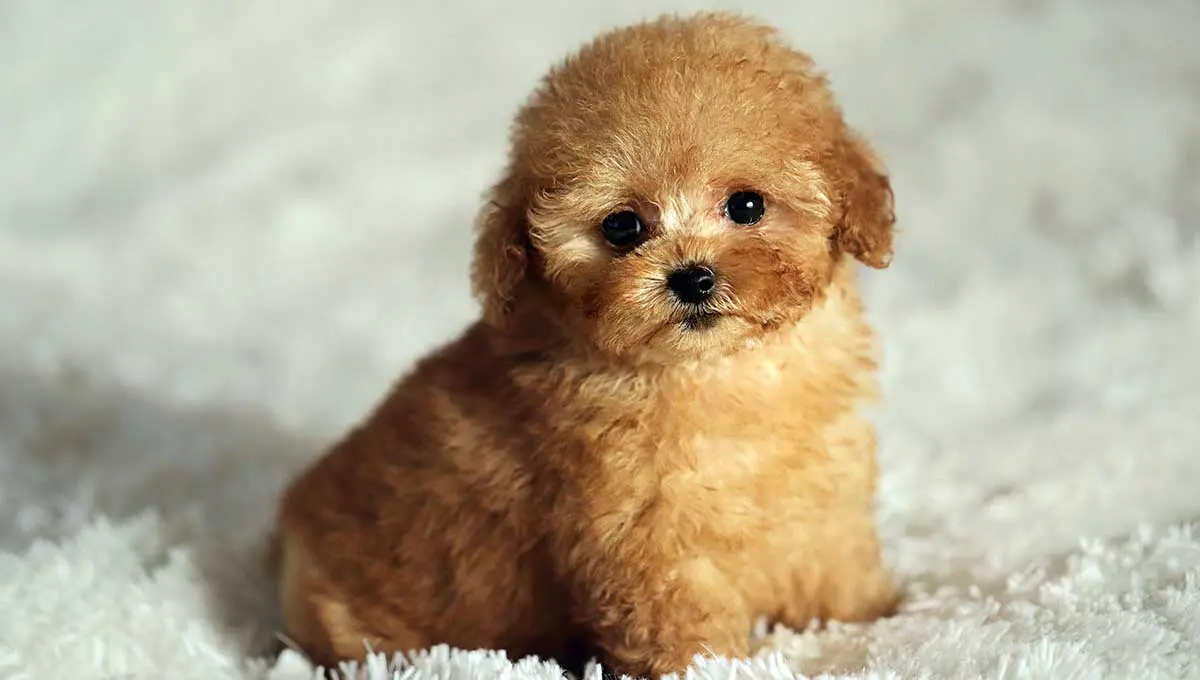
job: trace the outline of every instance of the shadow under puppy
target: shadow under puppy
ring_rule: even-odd
[[[897,598],[882,561],[871,514],[877,475],[873,429],[858,408],[875,393],[873,342],[855,284],[852,257],[878,268],[889,262],[894,218],[890,185],[869,147],[847,128],[821,74],[766,26],[730,15],[666,17],[606,33],[550,72],[515,120],[509,165],[481,214],[472,277],[485,314],[460,337],[418,363],[367,419],[292,483],[282,500],[279,539],[282,598],[287,634],[319,664],[363,656],[366,649],[405,652],[438,644],[562,658],[585,644],[611,669],[637,676],[683,671],[698,653],[745,656],[753,621],[761,615],[800,629],[816,617],[866,621],[890,612]]]

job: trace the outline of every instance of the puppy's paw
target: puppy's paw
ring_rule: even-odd
[[[857,571],[854,578],[839,580],[831,590],[829,598],[825,604],[825,616],[830,619],[849,622],[867,622],[895,615],[902,598],[890,574],[879,564],[864,571]]]

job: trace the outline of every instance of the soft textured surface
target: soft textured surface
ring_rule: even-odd
[[[547,65],[599,29],[687,3],[346,3],[16,0],[0,7],[0,610],[0,678],[310,678],[296,656],[268,657],[275,621],[269,583],[258,568],[275,492],[287,475],[361,414],[414,358],[464,325],[475,312],[465,287],[469,223],[481,192],[501,163],[507,118]],[[892,165],[902,234],[893,268],[866,276],[871,313],[883,337],[887,401],[879,413],[884,474],[880,511],[891,559],[906,586],[902,615],[869,627],[764,632],[762,657],[736,669],[737,677],[784,677],[796,672],[837,677],[1200,678],[1200,278],[1200,6],[1193,0],[753,3],[744,7],[777,23],[830,71],[850,117],[874,138]],[[548,678],[555,668],[479,652],[434,651],[414,658],[405,678]],[[699,678],[733,677],[729,662],[701,663]]]

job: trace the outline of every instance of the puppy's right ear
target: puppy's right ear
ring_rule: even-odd
[[[526,223],[526,197],[522,185],[512,173],[508,173],[491,191],[476,220],[476,238],[472,266],[472,287],[475,296],[482,306],[484,321],[494,325],[500,324],[511,311],[517,287],[526,276],[530,261],[530,249]]]

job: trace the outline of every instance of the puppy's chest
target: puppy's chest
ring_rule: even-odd
[[[756,374],[716,375],[707,380],[665,386],[652,407],[628,420],[638,426],[614,431],[600,453],[602,494],[593,497],[609,528],[657,543],[673,544],[682,549],[726,550],[733,552],[744,550],[748,541],[764,540],[773,529],[811,511],[820,494],[806,487],[820,484],[823,446],[817,433],[794,408],[797,398],[777,363],[764,363],[746,368]]]

